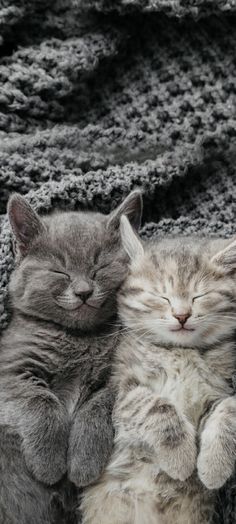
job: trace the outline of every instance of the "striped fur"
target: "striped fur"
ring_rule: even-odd
[[[118,394],[113,416],[116,433],[113,455],[105,472],[97,484],[87,489],[82,502],[83,524],[210,524],[212,520],[217,489],[223,485],[233,472],[236,447],[236,403],[231,384],[231,377],[235,367],[235,348],[234,339],[236,312],[236,298],[234,244],[221,240],[186,239],[166,240],[142,246],[127,222],[123,220],[122,235],[125,247],[131,259],[129,275],[119,295],[119,311],[124,327],[122,340],[118,349],[114,369],[113,382]],[[190,331],[173,331],[181,326],[176,316],[181,313],[190,315],[185,325]]]

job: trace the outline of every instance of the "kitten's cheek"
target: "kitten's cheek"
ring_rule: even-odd
[[[51,289],[51,294],[53,298],[56,298],[61,296],[67,292],[68,292],[69,287],[68,285],[54,284],[52,287],[48,286],[48,289]]]

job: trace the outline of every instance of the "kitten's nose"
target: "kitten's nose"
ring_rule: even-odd
[[[86,299],[87,301],[89,297],[91,297],[93,290],[91,289],[88,291],[80,291],[80,293],[76,293],[77,297],[78,297],[83,301],[81,302],[86,302]]]
[[[84,302],[85,303],[92,294],[92,289],[88,289],[90,290],[85,291],[87,290],[82,290],[79,292],[74,293],[83,301],[81,302]]]
[[[79,280],[81,281],[74,281],[73,284],[73,290],[75,295],[81,299],[81,301],[85,303],[92,294],[93,292],[93,288],[90,282]]]
[[[191,316],[190,313],[187,313],[183,314],[175,314],[173,315],[179,322],[183,327],[184,325],[190,316]]]

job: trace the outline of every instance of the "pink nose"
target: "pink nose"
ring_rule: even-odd
[[[184,325],[190,316],[189,312],[184,314],[175,314],[173,315],[179,322],[182,326]]]

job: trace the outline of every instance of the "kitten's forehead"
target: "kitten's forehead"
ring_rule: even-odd
[[[93,257],[94,253],[98,253],[104,247],[105,243],[109,241],[109,236],[106,227],[106,218],[101,213],[73,212],[59,212],[44,218],[44,221],[47,227],[47,231],[49,247],[56,250],[60,250],[71,259],[75,259],[76,263],[86,261]]]
[[[190,250],[182,246],[177,250],[175,251],[164,248],[155,249],[151,249],[150,256],[154,268],[155,280],[165,283],[166,291],[169,290],[176,289],[179,293],[187,289],[185,288],[190,285],[205,268],[204,262],[201,256],[197,254],[193,254]]]
[[[150,252],[153,250],[157,252],[167,252],[174,255],[181,255],[185,251],[191,254],[198,255],[200,256],[205,254],[212,256],[232,242],[232,239],[226,239],[214,237],[186,236],[168,237],[168,236],[159,240],[149,241],[148,248]]]
[[[47,225],[47,228],[52,238],[58,240],[67,238],[72,239],[76,234],[76,238],[81,238],[90,236],[92,231],[100,235],[104,232],[105,219],[104,215],[99,213],[75,212],[57,212],[43,219]]]
[[[157,242],[151,243],[147,246],[147,254],[150,258],[155,269],[154,270],[159,280],[167,281],[169,288],[179,287],[179,291],[186,289],[190,284],[194,284],[197,280],[202,278],[204,274],[207,275],[211,269],[209,264],[210,258],[230,241],[222,239],[207,239],[195,237],[178,237],[175,239],[165,239]]]

